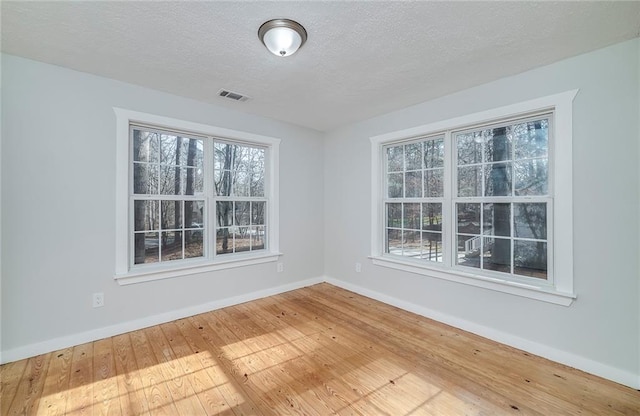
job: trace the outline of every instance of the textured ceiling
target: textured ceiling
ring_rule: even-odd
[[[632,38],[640,36],[640,2],[335,2],[315,1],[293,2],[95,2],[23,2],[1,1],[2,51],[7,53],[103,76],[323,131],[365,119]],[[270,54],[257,38],[257,29],[266,19],[293,18],[305,27],[309,36],[308,42],[292,57],[280,58]],[[222,88],[248,95],[252,100],[241,103],[218,97],[217,92]]]

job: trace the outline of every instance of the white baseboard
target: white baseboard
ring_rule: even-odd
[[[176,320],[222,308],[274,295],[324,282],[324,278],[318,277],[304,280],[219,300],[135,320],[125,322],[84,332],[61,337],[8,350],[2,351],[1,356],[2,364],[19,360],[105,338]]]
[[[640,374],[636,374],[558,349],[519,337],[488,327],[433,310],[374,291],[369,289],[330,277],[324,277],[326,282],[385,303],[449,325],[528,352],[548,359],[613,381],[640,390]]]
[[[640,375],[613,367],[599,362],[560,350],[504,332],[455,317],[340,280],[326,276],[308,279],[199,305],[122,323],[29,345],[1,352],[0,360],[2,364],[121,334],[214,310],[262,298],[324,282],[340,287],[385,303],[484,337],[578,369],[602,377],[636,389],[640,389]]]

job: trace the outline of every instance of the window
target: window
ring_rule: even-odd
[[[133,148],[132,160],[133,184],[131,192],[132,212],[133,265],[163,263],[192,258],[203,258],[207,230],[203,228],[205,212],[204,188],[203,184],[204,140],[179,134],[132,125],[129,130]]]
[[[214,146],[214,166],[216,213],[216,255],[261,250],[265,250],[265,215],[268,201],[265,196],[264,184],[265,178],[265,149],[228,143],[216,142]]]
[[[549,281],[547,234],[551,234],[547,220],[547,211],[552,209],[552,201],[549,197],[548,152],[549,132],[553,114],[549,113],[532,118],[514,120],[504,124],[493,125],[477,129],[452,133],[452,140],[456,177],[454,193],[456,265],[509,274],[513,278],[526,276]]]
[[[115,109],[118,122],[118,143],[116,279],[122,284],[172,277],[217,269],[275,261],[278,255],[277,214],[277,167],[279,140],[250,134],[119,109]]]
[[[375,264],[566,305],[573,299],[571,206],[571,104],[576,92],[569,92],[524,103],[372,138],[373,172],[372,237],[372,259]]]
[[[385,253],[420,259],[431,262],[443,262],[442,233],[442,210],[444,191],[444,137],[438,137],[402,144],[385,146],[386,162],[386,197],[385,201],[386,217],[385,227],[386,231]]]

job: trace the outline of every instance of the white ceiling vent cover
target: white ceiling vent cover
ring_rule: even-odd
[[[218,90],[218,96],[230,99],[231,100],[242,102],[248,101],[251,97],[242,94],[223,89],[222,88],[219,92]]]

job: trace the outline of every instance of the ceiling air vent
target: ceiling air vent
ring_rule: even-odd
[[[222,97],[230,99],[236,101],[244,102],[250,99],[250,97],[238,93],[223,89],[217,92],[219,96]]]

